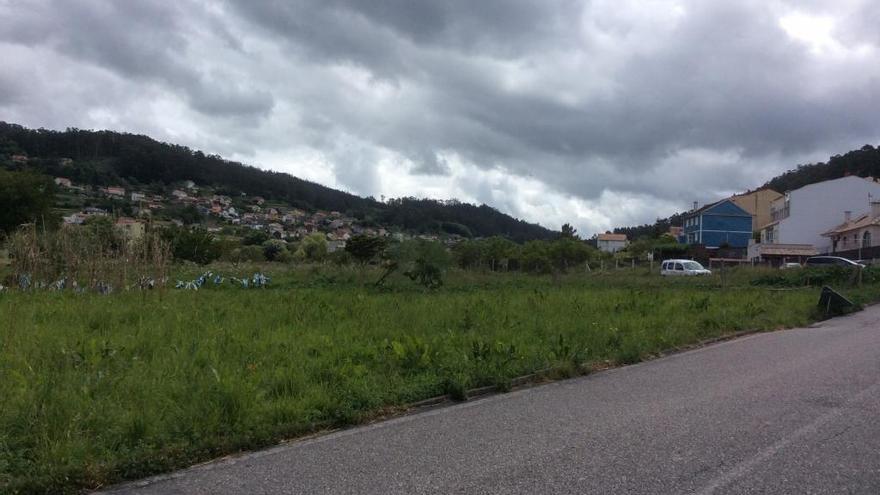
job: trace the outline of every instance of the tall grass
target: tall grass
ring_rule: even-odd
[[[320,429],[357,423],[406,403],[448,393],[461,397],[468,388],[490,385],[508,389],[511,378],[551,367],[564,375],[581,372],[585,364],[601,362],[631,363],[670,348],[744,329],[767,329],[808,324],[819,293],[816,288],[771,292],[748,284],[748,273],[734,274],[733,283],[722,289],[717,279],[664,280],[648,273],[561,277],[522,277],[515,275],[452,273],[444,289],[429,292],[401,277],[380,292],[366,283],[378,273],[360,269],[326,269],[320,282],[309,267],[273,273],[273,289],[244,291],[228,288],[175,292],[164,298],[155,293],[119,293],[108,297],[68,292],[0,293],[0,492],[58,492],[98,486],[179,467],[236,450],[253,448]],[[871,285],[854,294],[866,300],[880,296],[877,286]]]
[[[56,284],[69,288],[73,287],[106,291],[112,288],[119,290],[142,285],[163,286],[166,281],[171,258],[170,247],[157,233],[149,232],[139,239],[129,239],[117,232],[109,224],[107,229],[84,228],[63,228],[56,231],[42,231],[31,225],[12,234],[7,242],[13,275],[10,285],[17,285],[23,289]]]

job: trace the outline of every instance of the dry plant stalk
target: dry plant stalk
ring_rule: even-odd
[[[35,226],[29,225],[14,233],[9,240],[9,253],[16,282],[25,275],[31,282],[31,287],[51,286],[64,279],[66,288],[77,287],[94,290],[104,290],[108,287],[115,291],[136,288],[164,288],[171,259],[170,245],[152,228],[139,239],[128,239],[112,227],[101,229],[88,226],[68,226],[55,231],[38,231]]]

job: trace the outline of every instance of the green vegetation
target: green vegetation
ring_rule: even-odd
[[[55,188],[51,177],[31,171],[14,172],[0,169],[0,237],[15,230],[21,225],[27,223],[35,223],[52,227],[58,223],[58,216],[52,212]]]
[[[588,372],[595,364],[635,362],[662,351],[741,330],[763,330],[807,324],[813,317],[819,288],[784,289],[750,284],[771,270],[727,269],[723,289],[720,277],[665,279],[641,269],[548,276],[472,271],[449,271],[442,287],[430,290],[412,282],[401,270],[387,277],[381,288],[373,286],[383,268],[358,266],[212,265],[212,270],[229,275],[270,270],[271,288],[242,290],[226,285],[195,291],[133,291],[101,296],[95,293],[6,291],[0,294],[0,492],[62,492],[97,486],[168,470],[241,449],[251,449],[321,429],[358,423],[391,411],[404,404],[445,393],[462,399],[469,388],[492,385],[506,391],[513,377],[544,370],[549,378]],[[845,293],[860,303],[880,298],[880,284],[866,284],[859,288],[844,288]],[[439,262],[416,243],[404,259]],[[194,267],[179,277],[187,278],[202,270]]]
[[[384,226],[415,233],[452,234],[468,237],[482,237],[501,235],[518,241],[553,237],[553,232],[539,225],[513,218],[487,205],[474,205],[453,200],[445,201],[408,197],[392,199],[382,202],[336,190],[283,173],[266,171],[178,145],[159,142],[146,136],[108,131],[94,131],[71,128],[64,131],[28,128],[0,121],[0,168],[19,169],[33,169],[48,175],[68,178],[81,185],[98,186],[119,185],[165,195],[170,184],[191,180],[220,194],[237,197],[243,192],[252,196],[260,195],[269,201],[266,205],[291,206],[308,210],[340,211],[370,226]],[[195,209],[173,208],[164,213],[167,217],[181,219],[186,224],[198,223],[202,218]],[[129,206],[108,201],[98,206],[131,215]],[[14,162],[11,157],[20,154],[28,155],[26,164]]]

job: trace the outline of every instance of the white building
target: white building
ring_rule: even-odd
[[[597,239],[597,248],[602,251],[612,253],[619,251],[625,248],[628,243],[626,234],[609,234],[598,234]]]
[[[880,245],[880,197],[870,203],[869,212],[863,215],[853,217],[850,213],[846,212],[842,224],[823,234],[831,240],[833,253],[849,251],[858,251]],[[862,253],[856,253],[860,259]]]
[[[786,193],[771,204],[771,222],[761,228],[761,244],[811,245],[820,252],[832,252],[831,239],[822,235],[840,224],[846,211],[857,216],[867,212],[870,198],[880,198],[880,183],[870,178],[848,176],[842,178],[811,184]]]

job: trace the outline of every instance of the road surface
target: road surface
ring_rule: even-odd
[[[880,494],[880,305],[861,313],[808,328],[754,335],[632,366],[420,413],[211,463],[166,476],[120,486],[113,493],[135,494],[257,494],[580,493],[737,493],[853,493]]]

